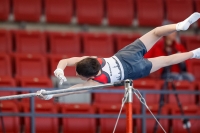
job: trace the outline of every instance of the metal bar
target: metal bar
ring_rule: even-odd
[[[30,104],[31,104],[30,108],[31,112],[31,124],[30,122],[31,126],[30,124],[31,128],[31,133],[35,133],[35,98],[33,97],[31,97]]]
[[[35,117],[49,117],[54,118],[58,117],[63,118],[61,117],[72,118],[117,118],[118,115],[114,114],[55,114],[39,113],[35,113]],[[31,117],[32,114],[30,113],[16,113],[10,112],[12,113],[0,113],[0,116],[11,116],[9,117],[13,116],[26,117]],[[156,118],[167,119],[180,119],[184,117],[181,115],[156,115],[155,114]],[[147,116],[139,115],[133,115],[132,118],[141,118],[145,117],[147,120],[147,118],[149,119],[153,119],[152,115],[145,115]],[[200,119],[200,115],[184,115],[191,119]],[[120,118],[126,118],[126,115],[121,113]]]
[[[29,93],[27,94],[14,95],[8,96],[4,96],[0,97],[0,102],[2,100],[6,100],[17,99],[24,98],[28,98],[36,96],[36,93]]]
[[[45,95],[54,94],[62,93],[73,92],[84,91],[97,89],[107,87],[116,86],[120,86],[124,84],[124,81],[119,81],[119,82],[104,84],[99,85],[95,86],[79,87],[71,89],[65,89],[57,90],[47,91],[41,94]],[[36,96],[36,93],[30,93],[28,94],[14,95],[10,96],[6,96],[0,97],[0,100],[8,100],[12,99],[25,98]]]
[[[144,93],[153,94],[200,94],[200,91],[183,90],[179,90],[175,91],[171,90],[150,90],[148,89],[143,88],[139,89],[141,93],[146,92]],[[95,89],[97,90],[92,90],[89,92],[96,93],[124,93],[124,90],[118,89],[113,90],[107,89],[100,90],[98,89],[99,90]],[[24,88],[4,88],[0,87],[0,91],[24,91]],[[26,88],[25,87],[26,91],[30,91],[32,90],[36,91],[42,89],[40,88]],[[51,88],[51,90],[54,90],[59,88]],[[48,89],[49,91],[49,88]]]
[[[133,102],[132,97],[132,80],[125,80],[125,87],[126,91],[124,92],[128,92],[128,94],[125,105],[126,105],[126,133],[133,133],[133,126],[132,111],[132,100]]]
[[[77,92],[83,90],[81,91],[86,90],[92,90],[104,87],[109,87],[114,85],[112,84],[110,84],[106,86],[103,85],[94,87],[95,88],[91,87],[84,87],[83,89],[79,88],[69,89],[64,89],[58,90],[46,91],[45,93],[41,93],[44,95],[53,94],[63,93],[72,92]],[[175,91],[177,92],[171,91],[156,91],[140,90],[141,93],[146,92],[144,93],[155,94],[200,94],[200,92],[190,91]],[[9,100],[14,99],[27,98],[36,96],[36,93],[30,93],[26,94],[14,95],[8,96],[4,96],[0,97],[0,101],[3,100]],[[110,91],[106,91],[106,90],[104,91],[99,91],[100,93],[105,92],[115,92],[111,90]],[[121,92],[122,94],[122,91],[118,90],[120,94]]]
[[[78,88],[68,89],[63,89],[51,91],[47,91],[41,94],[45,95],[54,94],[64,93],[71,92],[84,91],[96,89],[104,88],[105,87],[110,87],[114,85],[111,83],[108,84],[104,84],[95,86],[90,86]]]
[[[141,102],[142,112],[142,117],[143,115],[142,120],[142,133],[146,133],[146,109],[145,104],[144,106]],[[144,98],[145,100],[145,95],[146,97],[145,93],[142,93],[142,95]]]

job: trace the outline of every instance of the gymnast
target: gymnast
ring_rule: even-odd
[[[182,53],[178,53],[171,55],[145,59],[143,54],[147,53],[160,38],[169,34],[176,31],[184,31],[188,29],[190,25],[197,21],[200,17],[200,13],[196,12],[183,21],[176,24],[172,24],[158,27],[155,28],[138,39],[117,52],[116,54],[111,57],[105,58],[99,58],[92,56],[74,57],[60,60],[57,66],[57,68],[54,72],[55,76],[62,81],[66,81],[63,70],[68,66],[76,66],[76,75],[83,80],[87,82],[75,85],[69,88],[83,87],[88,86],[95,86],[100,84],[111,83],[126,79],[131,79],[133,80],[144,77],[156,71],[161,68],[182,62],[189,59],[194,58],[200,59],[200,48],[187,52]],[[41,95],[46,90],[42,89],[43,90],[37,91],[38,97],[45,100],[48,100],[54,97],[64,96],[70,94],[68,93],[49,95]]]

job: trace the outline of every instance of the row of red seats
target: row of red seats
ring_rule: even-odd
[[[58,62],[62,59],[71,57],[72,56],[63,55],[65,56],[59,55],[52,55],[46,56],[38,54],[15,54],[11,55],[7,54],[0,54],[0,76],[3,77],[13,77],[13,76],[17,78],[26,77],[38,77],[47,78],[51,75],[54,75],[54,73],[53,73],[57,66]],[[68,76],[76,76],[75,69],[75,67],[67,67],[65,70],[65,75]],[[50,69],[50,73],[49,75],[49,71]]]
[[[30,31],[18,30],[14,31],[0,30],[0,52],[6,52],[10,53],[14,51],[18,53],[37,53],[46,54],[47,52],[48,51],[52,54],[76,54],[78,55],[82,53],[84,54],[91,55],[99,55],[112,56],[116,50],[115,51],[114,42],[115,40],[117,44],[117,50],[118,50],[134,41],[141,36],[139,35],[141,34],[120,34],[110,35],[106,33],[86,33],[54,32],[50,32]],[[48,47],[51,49],[47,51]],[[83,43],[83,47],[81,43],[81,41]]]
[[[43,11],[44,10],[45,17],[47,22],[54,23],[70,23],[74,14],[77,18],[78,24],[94,24],[98,25],[102,24],[102,21],[105,15],[107,17],[109,25],[114,25],[131,26],[136,15],[140,26],[155,26],[162,25],[163,20],[166,19],[172,22],[178,22],[183,20],[195,11],[200,12],[200,0],[186,0],[182,1],[176,0],[155,0],[151,1],[147,0],[95,0],[58,0],[60,1],[54,0],[33,0],[35,1],[27,0],[0,0],[0,5],[2,9],[0,12],[0,20],[8,20],[9,15],[12,7],[15,22],[16,21],[24,21],[39,22]],[[196,7],[194,9],[193,3]],[[200,22],[197,23],[200,25]]]
[[[103,133],[109,133],[113,131],[114,125],[116,121],[116,118],[101,118],[97,119],[93,118],[70,118],[42,117],[35,117],[35,129],[37,133],[42,133],[46,132],[51,133],[58,133],[61,131],[64,133],[72,132],[75,133],[94,133],[98,132]],[[86,104],[60,104],[46,103],[44,104],[36,103],[35,108],[35,113],[54,114],[58,114],[58,112],[62,114],[77,114],[75,115],[82,114],[110,114],[117,115],[120,109],[120,105],[109,105],[93,106]],[[23,131],[26,133],[30,133],[30,117],[13,117],[9,116],[3,118],[6,132],[18,133],[23,124]],[[2,112],[19,113],[30,113],[30,107],[29,103],[23,103],[5,102],[1,102],[1,108]],[[160,122],[166,131],[169,132],[171,131],[176,132],[187,133],[187,130],[183,128],[182,121],[181,119],[160,119]],[[178,106],[164,106],[161,111],[161,115],[180,115],[181,113]],[[200,115],[200,111],[199,107],[195,106],[188,106],[184,105],[183,108],[185,115],[189,115],[198,116]],[[115,132],[117,133],[126,132],[126,118],[120,118]],[[191,127],[190,129],[192,133],[199,133],[200,119],[190,119]],[[149,133],[153,133],[153,128],[156,121],[152,118],[146,120],[146,130]],[[133,119],[133,129],[137,131],[137,133],[141,133],[142,131],[141,119]],[[133,115],[140,115],[141,109],[134,105],[133,106]],[[153,105],[149,107],[154,114],[158,114],[158,105]],[[163,133],[162,128],[158,127],[157,133]],[[125,106],[121,113],[125,116]],[[151,115],[147,109],[146,114]],[[2,127],[0,125],[0,131],[2,131]],[[101,128],[99,131],[97,127]]]
[[[86,33],[52,32],[28,31],[20,30],[10,31],[4,30],[0,30],[0,52],[6,52],[11,53],[14,51],[18,53],[37,53],[46,54],[48,50],[52,54],[78,54],[91,55],[112,56],[116,52],[125,46],[133,42],[142,35],[136,33],[126,34],[118,34],[96,33]],[[199,47],[200,40],[200,36],[181,36],[181,41],[186,47],[188,51]]]

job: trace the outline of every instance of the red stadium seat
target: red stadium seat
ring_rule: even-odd
[[[188,51],[195,50],[193,49],[199,48],[200,40],[200,36],[181,36],[181,41],[185,44]]]
[[[70,23],[71,21],[71,20],[73,13],[73,1],[71,0],[47,0],[43,1],[45,2],[45,10],[46,20],[47,22],[60,23]]]
[[[114,53],[114,48],[112,38],[110,35],[102,33],[86,33],[84,34],[83,35],[83,40],[84,50],[84,54],[90,55],[103,56],[112,56]]]
[[[93,103],[94,105],[105,104],[110,104],[108,105],[113,104],[121,104],[122,102],[122,98],[124,97],[124,93],[94,93],[94,103]],[[110,90],[124,90],[124,87],[119,87],[117,88],[107,88]]]
[[[96,133],[96,125],[95,118],[62,118],[63,128],[63,132],[66,133],[71,133],[69,132],[78,133]],[[60,106],[62,107],[61,108],[62,114],[94,114],[95,112],[93,107],[87,104],[64,104]]]
[[[195,85],[190,82],[186,81],[178,81],[174,82],[174,83],[177,91],[178,90],[183,90],[194,91],[195,87]],[[190,95],[186,94],[178,94],[178,97],[182,105],[183,104],[190,105],[195,104],[196,100],[195,99],[195,95],[193,94],[188,94]],[[169,103],[172,104],[177,104],[176,99],[174,94],[169,94]],[[170,87],[169,85],[170,89],[172,89],[171,85]]]
[[[76,55],[51,55],[50,58],[50,63],[51,71],[51,75],[54,75],[54,72],[57,67],[58,62],[62,59],[71,58],[69,57],[73,57]],[[66,67],[64,71],[65,76],[72,76],[72,77],[76,76],[75,67],[73,66],[69,66],[71,67]]]
[[[200,0],[194,0],[196,8],[196,11],[199,12],[200,12]],[[200,26],[200,21],[197,21],[198,25],[199,28]]]
[[[50,50],[51,53],[54,54],[63,54],[61,55],[70,54],[80,54],[81,52],[81,45],[80,38],[79,34],[73,33],[62,33],[56,32],[53,32],[49,33]]]
[[[16,31],[15,34],[16,48],[16,52],[21,53],[29,53],[34,54],[32,53],[36,54],[35,53],[45,54],[47,50],[45,49],[47,49],[46,42],[46,38],[44,33],[37,31]]]
[[[106,0],[107,12],[107,16],[109,25],[116,25],[127,26],[131,26],[133,21],[134,13],[134,5],[133,0],[122,0],[124,1],[118,0]]]
[[[52,81],[48,78],[21,78],[21,87],[31,87],[46,88],[53,88]]]
[[[199,74],[200,66],[200,61],[197,59],[194,59],[190,60],[190,61],[188,65],[188,72],[192,73],[194,76],[196,80],[200,80],[200,72]]]
[[[172,21],[170,22],[176,23],[184,20],[188,17],[194,12],[193,7],[193,1],[191,0],[166,0],[166,4],[167,16],[167,20]]]
[[[54,117],[36,117],[35,120],[35,131],[38,133],[59,133],[58,118]],[[48,102],[44,103],[36,103],[35,108],[35,112],[38,113],[42,113],[47,114],[51,113],[52,114],[56,114],[58,113],[57,109],[57,105],[56,105],[52,103],[47,103]],[[31,129],[30,125],[31,122],[29,117],[25,117],[25,133],[31,133]],[[29,113],[30,111],[30,104],[28,103],[23,103],[23,109],[25,113]]]
[[[42,1],[40,0],[13,0],[13,9],[15,21],[27,21],[36,22],[40,21],[40,17],[42,12]]]
[[[0,75],[0,87],[16,87],[16,83],[14,79],[10,77],[1,77]]]
[[[102,23],[103,15],[104,15],[103,0],[76,0],[76,14],[78,21],[79,24],[91,24],[100,25]]]
[[[173,119],[172,121],[173,129],[172,127],[172,132],[177,133],[188,133],[188,130],[183,127],[183,123],[182,120],[184,119]],[[183,106],[183,110],[185,115],[192,115],[199,116],[200,114],[200,109],[199,111],[198,107],[194,106]],[[189,120],[191,124],[190,132],[193,133],[199,133],[200,121],[199,119],[189,119]],[[181,115],[180,109],[178,107],[177,105],[177,107],[173,107],[172,111],[172,115]]]
[[[151,1],[147,0],[137,0],[137,15],[139,26],[158,26],[162,25],[162,23],[164,19],[164,5],[163,0],[155,0]]]
[[[115,125],[116,119],[117,118],[100,118],[100,133],[111,133],[113,130]],[[107,114],[118,115],[121,105],[102,105],[99,109],[99,113],[102,114]],[[126,119],[124,118],[120,118],[120,121],[119,119],[118,123],[115,133],[121,133],[126,132]],[[122,114],[126,115],[125,114],[125,109],[123,109],[122,112]]]
[[[20,131],[20,118],[16,116],[3,116],[3,119],[5,130],[6,133],[19,133]],[[1,112],[6,113],[19,113],[19,110],[17,105],[16,102],[1,101],[0,104]],[[0,133],[4,133],[3,131],[2,124],[0,124]]]
[[[21,93],[31,93],[28,91],[26,91],[26,88],[34,88],[38,90],[38,89],[42,88],[46,90],[53,88],[53,86],[52,81],[48,78],[43,78],[45,77],[39,78],[30,78],[24,77],[26,78],[20,78],[19,80],[20,86],[24,88],[24,91]],[[49,101],[53,102],[54,100],[55,99],[51,99],[50,101],[48,99],[48,101],[40,99],[37,97],[35,97],[35,101],[38,102],[42,103],[46,102],[44,103],[51,102]],[[25,98],[21,100],[24,102],[28,102],[30,99]]]
[[[0,30],[0,44],[1,48],[0,46],[0,52],[3,53],[11,53],[13,49],[12,41],[12,37],[10,32],[6,30],[2,30],[4,29]]]
[[[0,54],[0,87],[16,87],[16,83],[14,79],[12,77],[11,65],[10,58],[7,54]],[[13,95],[17,93],[14,91],[0,91],[0,96],[2,96]]]
[[[134,80],[133,82],[133,86],[134,88],[139,90],[143,89],[144,90],[160,90],[162,86],[163,82],[161,81],[159,81],[151,79],[141,79],[137,80]],[[146,94],[146,97],[145,98],[148,105],[151,104],[151,105],[156,104],[160,103],[159,102],[160,96],[159,94]],[[141,104],[137,97],[133,97],[133,102],[136,104]]]
[[[6,76],[2,77],[0,75],[0,88],[3,87],[1,88],[8,87],[16,87],[16,83],[14,79],[11,77],[4,77]],[[16,93],[16,91],[7,91],[4,90],[0,91],[0,96],[2,96],[15,95]]]
[[[11,60],[9,55],[0,53],[0,76],[10,76],[11,77],[12,76],[11,61]]]
[[[148,131],[148,133],[154,133],[153,130],[154,130],[154,126],[156,122],[154,118],[150,118],[152,119],[146,119],[146,131]],[[163,127],[166,131],[166,132],[170,132],[170,124],[168,119],[160,119],[159,121]],[[142,133],[142,124],[141,119],[138,119],[136,120],[137,124],[136,122],[137,133]],[[149,106],[149,108],[152,112],[154,115],[158,114],[158,109],[159,109],[157,105],[153,105],[155,106]],[[161,115],[168,115],[169,111],[169,108],[167,106],[163,106],[161,111]],[[158,126],[157,131],[156,133],[163,133],[163,131],[159,125],[156,126]],[[146,108],[146,113],[147,115],[151,115],[149,111]],[[142,114],[139,112],[141,112],[140,110],[136,110],[136,115],[138,114]]]
[[[16,71],[16,77],[48,77],[47,70],[47,65],[46,58],[44,56],[40,55],[24,54],[17,54],[15,55]]]
[[[124,47],[132,43],[133,42],[137,39],[141,37],[141,35],[139,34],[117,34],[115,35],[114,35],[116,39],[117,48],[117,52],[118,51]]]
[[[0,0],[0,21],[4,20],[3,21],[9,20],[8,19],[10,12],[10,0]]]

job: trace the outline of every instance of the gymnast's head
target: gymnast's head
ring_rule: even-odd
[[[76,75],[82,79],[82,80],[86,80],[94,78],[99,72],[101,68],[101,66],[97,59],[96,58],[92,58],[88,57],[89,58],[86,58],[82,60],[76,64]]]

